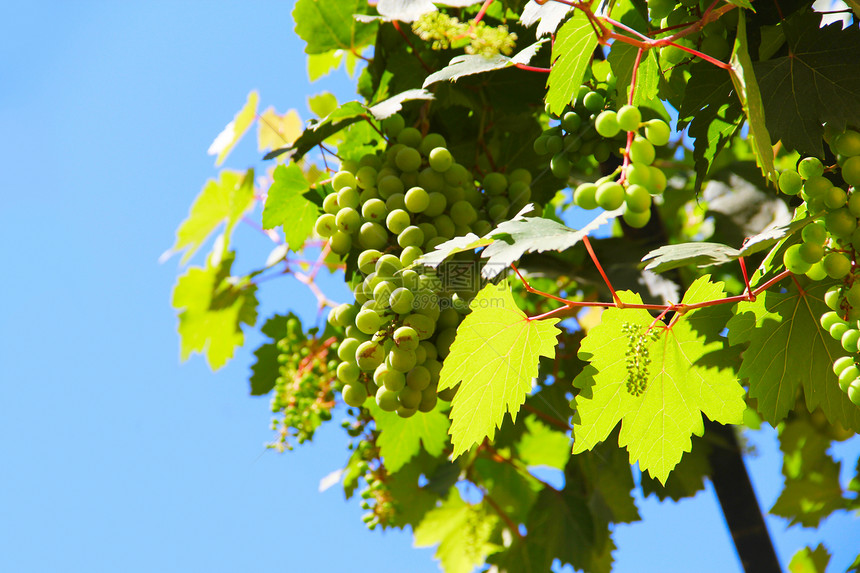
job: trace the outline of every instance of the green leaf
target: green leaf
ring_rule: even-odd
[[[606,438],[618,422],[622,422],[618,445],[627,446],[631,464],[638,461],[641,468],[665,484],[671,470],[691,447],[690,436],[704,434],[703,413],[712,420],[727,424],[741,424],[745,407],[743,389],[738,383],[733,369],[716,366],[724,359],[720,357],[726,342],[715,334],[722,330],[724,317],[707,307],[681,314],[668,328],[656,323],[658,337],[647,345],[651,363],[647,371],[645,390],[637,397],[627,389],[628,372],[625,354],[630,342],[622,327],[626,323],[646,329],[655,321],[646,310],[609,308],[603,313],[601,324],[588,332],[580,347],[579,357],[592,363],[572,382],[581,392],[576,398],[576,414],[574,418],[574,454],[591,449]],[[691,304],[718,299],[725,296],[721,283],[710,283],[706,274],[691,285],[681,302]],[[625,291],[618,293],[624,303],[641,303],[639,295]]]
[[[754,13],[755,9],[749,0],[725,0],[729,3],[744,9],[752,10]]]
[[[527,466],[546,466],[558,469],[564,468],[570,456],[571,440],[565,433],[553,429],[541,422],[535,417],[529,416],[525,420],[526,431],[516,446],[519,459]]]
[[[277,347],[277,342],[287,334],[287,320],[295,315],[291,313],[287,315],[276,315],[268,319],[260,331],[272,341],[262,344],[254,353],[256,360],[252,367],[252,374],[249,381],[250,385],[250,394],[254,396],[264,395],[270,392],[274,387],[279,374],[280,366],[278,359],[280,352]]]
[[[695,436],[692,439],[692,450],[684,455],[668,477],[665,485],[646,474],[642,474],[640,485],[644,496],[655,495],[661,502],[668,498],[677,501],[694,496],[705,489],[705,481],[713,472],[708,458],[711,448],[710,444],[703,439]]]
[[[496,428],[500,427],[506,410],[514,420],[538,372],[539,356],[553,358],[557,335],[560,331],[554,326],[558,319],[530,320],[516,305],[508,282],[504,281],[498,285],[489,284],[481,290],[471,304],[472,311],[458,327],[456,337],[444,362],[440,377],[439,390],[460,386],[452,402],[450,432],[454,446],[453,457],[458,456],[487,437],[493,438]]]
[[[406,101],[421,100],[433,100],[435,96],[430,92],[425,89],[412,89],[400,93],[374,105],[367,109],[373,117],[378,120],[382,120],[393,115],[402,110],[402,103]]]
[[[464,76],[488,72],[501,69],[519,64],[528,64],[537,53],[545,40],[541,40],[527,47],[511,58],[500,54],[488,57],[480,55],[460,55],[453,58],[446,67],[428,76],[423,83],[424,88],[441,81],[455,81]]]
[[[449,422],[447,417],[438,407],[430,412],[416,414],[406,419],[393,412],[384,412],[370,401],[370,407],[379,435],[377,442],[387,470],[391,473],[396,472],[418,453],[421,447],[433,456],[439,456],[448,442],[448,434]]]
[[[292,14],[293,20],[296,24],[295,31],[307,44],[305,54],[319,54],[339,49],[349,52],[370,44],[374,39],[377,27],[377,23],[365,23],[357,21],[353,15],[369,13],[369,6],[365,0],[340,0],[336,1],[320,0],[297,0]]]
[[[182,264],[187,262],[213,232],[222,224],[226,224],[223,236],[223,251],[226,252],[234,226],[253,205],[253,189],[254,171],[250,170],[246,173],[224,170],[220,172],[218,181],[210,179],[196,198],[187,217],[176,231],[176,243],[160,257],[162,261],[181,251],[186,250],[181,260]]]
[[[635,487],[631,467],[623,450],[614,444],[603,443],[594,450],[578,458],[591,486],[594,488],[589,497],[588,504],[593,515],[608,523],[632,523],[641,519],[634,499],[630,491]],[[670,482],[675,474],[669,477]]]
[[[830,423],[839,422],[846,428],[860,431],[860,409],[849,401],[847,395],[840,390],[832,366],[835,359],[846,354],[841,344],[820,327],[819,317],[830,309],[823,302],[823,295],[833,283],[828,281],[805,284],[801,293],[792,283],[785,293],[767,291],[759,296],[755,302],[742,302],[738,304],[735,315],[727,324],[729,341],[732,345],[747,344],[738,377],[749,380],[750,396],[757,399],[757,410],[769,424],[776,426],[794,405],[798,388],[802,386],[808,410],[813,411],[820,406]]]
[[[660,70],[654,50],[646,50],[643,55],[638,69],[633,101],[633,105],[651,107],[656,104],[659,112],[663,106],[659,104],[658,91],[660,75]],[[614,44],[607,58],[617,79],[616,87],[619,101],[627,102],[631,87],[632,75],[636,60],[638,48],[621,42]]]
[[[304,196],[310,187],[304,174],[298,165],[292,163],[287,166],[279,165],[275,170],[273,176],[273,182],[269,190],[262,216],[263,228],[270,229],[280,225],[284,226],[285,239],[291,250],[298,251],[312,232],[319,213],[318,206]]]
[[[233,119],[216,138],[210,146],[208,150],[209,155],[217,155],[215,165],[220,166],[232,150],[236,143],[241,139],[253,122],[256,116],[259,97],[257,91],[255,90],[249,93],[246,103]]]
[[[857,71],[856,56],[860,51],[860,31],[856,24],[843,29],[839,23],[820,28],[821,16],[806,10],[788,18],[782,26],[788,43],[789,55],[755,63],[755,71],[761,85],[761,94],[765,105],[767,126],[771,133],[789,149],[823,158],[824,154],[822,143],[825,121],[841,130],[847,123],[860,126],[860,75]]]
[[[659,273],[693,264],[701,268],[709,266],[723,264],[737,259],[741,252],[724,244],[704,242],[692,242],[663,246],[648,253],[642,260],[643,262],[650,261],[644,269]]]
[[[258,123],[258,151],[265,151],[291,144],[301,133],[303,129],[302,123],[296,110],[290,110],[283,115],[278,115],[274,108],[270,107],[261,114]]]
[[[473,467],[475,476],[475,481],[485,489],[496,505],[516,523],[524,522],[530,509],[543,485],[522,468],[518,470],[513,463],[494,461],[484,457],[480,457],[475,460]]]
[[[221,368],[233,357],[235,348],[243,345],[244,339],[242,324],[252,326],[256,323],[257,311],[256,286],[245,279],[235,279],[229,275],[233,260],[232,255],[216,265],[210,260],[205,268],[193,267],[179,278],[173,292],[172,306],[179,311],[179,332],[181,340],[181,359],[186,361],[193,352],[205,354],[209,366],[214,370]]]
[[[814,550],[809,547],[805,547],[796,553],[792,558],[788,567],[790,573],[825,573],[831,557],[829,553],[823,544],[819,544]]]
[[[436,268],[449,257],[457,253],[469,251],[473,251],[478,248],[491,244],[493,240],[489,238],[483,239],[472,233],[468,233],[464,236],[458,236],[437,246],[432,252],[425,254],[416,261],[416,264],[424,265],[432,268]]]
[[[311,111],[320,118],[325,118],[337,110],[339,106],[336,96],[330,92],[326,91],[315,95],[308,98],[308,105]]]
[[[776,185],[778,175],[775,170],[773,146],[765,122],[765,113],[761,95],[753,68],[753,64],[748,52],[746,33],[746,18],[739,18],[736,38],[731,60],[731,68],[730,73],[734,87],[743,107],[749,126],[749,137],[752,141],[752,146],[756,160],[764,176]]]
[[[592,570],[588,565],[591,560],[595,542],[595,524],[590,510],[585,499],[566,488],[562,492],[545,488],[540,494],[531,511],[526,524],[529,542],[544,544],[548,561],[534,571],[549,571],[553,559],[557,558],[564,564],[569,564],[578,569]]]
[[[497,550],[497,546],[489,541],[498,521],[497,515],[486,510],[483,504],[475,505],[469,504],[462,500],[458,491],[454,489],[448,499],[439,507],[428,512],[414,531],[416,547],[426,547],[438,544],[435,556],[441,563],[444,573],[470,573],[477,566],[483,563],[487,555]]]
[[[594,50],[597,45],[597,37],[584,11],[576,10],[573,15],[560,29],[553,45],[552,52],[552,65],[548,80],[548,88],[546,99],[552,113],[560,115],[573,98],[580,86],[585,76],[586,69],[592,57]]]

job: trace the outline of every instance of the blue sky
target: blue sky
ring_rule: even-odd
[[[291,3],[241,2],[60,3],[13,3],[4,7],[4,28],[0,38],[0,126],[4,182],[0,234],[4,307],[0,318],[0,571],[167,571],[437,571],[430,549],[413,549],[408,532],[369,533],[361,523],[358,502],[345,503],[339,489],[318,493],[319,480],[346,461],[345,438],[335,423],[321,431],[314,445],[281,456],[262,448],[270,435],[268,401],[246,395],[250,353],[259,337],[249,334],[249,346],[226,368],[213,375],[199,357],[180,366],[170,292],[178,271],[176,258],[160,266],[157,261],[205,180],[216,173],[206,149],[254,88],[260,90],[262,107],[295,108],[307,119],[306,96],[329,89],[343,101],[355,97],[343,74],[308,85],[302,46],[292,31]],[[618,571],[685,571],[734,571],[740,568],[711,490],[680,504],[643,503],[645,522],[617,529]],[[836,562],[844,566],[850,559],[850,540],[860,538],[858,522],[845,516],[832,519],[815,537],[774,518],[769,521],[783,564],[804,543],[823,538],[838,549]],[[749,462],[757,490],[768,508],[780,491],[772,434],[754,439],[763,455]],[[314,316],[312,296],[287,281],[268,284],[262,296],[261,318],[283,309],[289,300],[306,320]],[[264,258],[271,245],[251,228],[241,228],[236,239],[245,266]],[[249,137],[226,162],[232,168],[265,167]]]

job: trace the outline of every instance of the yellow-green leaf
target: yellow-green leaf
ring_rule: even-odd
[[[246,103],[233,119],[216,138],[211,145],[208,151],[209,155],[217,155],[215,166],[220,166],[236,144],[250,127],[255,118],[259,99],[258,93],[254,90],[249,93]]]
[[[303,130],[303,124],[296,110],[290,110],[282,115],[277,114],[274,108],[270,107],[261,114],[258,123],[258,151],[266,151],[290,145],[300,136]]]

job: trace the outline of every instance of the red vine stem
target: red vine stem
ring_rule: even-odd
[[[610,292],[617,308],[622,308],[625,306],[621,301],[617,294],[604,270],[599,262],[587,236],[583,236],[583,242],[589,255],[597,268]]]

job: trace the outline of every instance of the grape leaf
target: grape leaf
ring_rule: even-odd
[[[541,2],[540,4],[534,0],[530,0],[524,8],[520,18],[520,25],[527,27],[531,27],[537,22],[536,37],[554,34],[561,22],[573,8],[573,6],[555,2]]]
[[[788,566],[789,573],[825,573],[827,567],[829,563],[831,556],[823,544],[819,544],[814,550],[809,547],[805,547],[797,552],[792,558]]]
[[[474,250],[492,243],[492,239],[482,239],[472,233],[468,233],[464,236],[458,236],[437,246],[432,252],[423,255],[414,263],[434,268],[438,267],[444,260],[456,253]]]
[[[660,76],[660,71],[654,50],[647,50],[643,55],[638,69],[633,101],[632,105],[641,106],[656,107],[657,111],[662,111],[663,107],[657,95]],[[638,49],[628,44],[616,43],[610,52],[607,59],[617,79],[616,86],[619,101],[627,102],[631,87],[632,73],[635,66]]]
[[[693,242],[670,245],[666,245],[651,251],[642,258],[643,262],[650,261],[644,269],[658,273],[676,268],[694,264],[701,268],[713,265],[720,265],[737,259],[740,255],[740,251],[723,244],[704,242]]]
[[[440,562],[445,573],[470,573],[478,565],[483,563],[487,555],[497,550],[497,546],[490,542],[490,537],[498,522],[498,516],[493,512],[487,511],[483,504],[474,505],[464,502],[457,490],[453,489],[448,499],[439,507],[428,512],[414,531],[414,542],[416,547],[426,547],[438,544],[435,556]]]
[[[627,447],[631,464],[638,461],[641,468],[665,484],[671,470],[691,447],[690,434],[702,435],[704,431],[702,412],[711,419],[726,424],[742,422],[745,407],[743,389],[738,383],[733,369],[717,367],[723,358],[711,359],[725,349],[725,339],[701,333],[718,333],[722,329],[721,316],[708,308],[690,311],[680,316],[668,327],[655,324],[659,337],[648,344],[651,363],[644,392],[636,397],[627,388],[628,371],[624,351],[630,343],[621,328],[626,323],[646,328],[654,322],[646,310],[608,308],[603,314],[601,324],[588,332],[580,347],[579,357],[592,363],[572,382],[581,392],[575,399],[574,454],[591,449],[606,438],[618,422],[622,422],[618,445]],[[683,304],[691,304],[725,297],[721,283],[710,283],[707,275],[696,280],[684,296]],[[618,293],[624,303],[641,303],[639,295],[625,291]]]
[[[257,91],[255,90],[249,93],[246,103],[233,119],[216,138],[210,146],[208,150],[208,155],[217,155],[215,165],[220,166],[232,150],[235,145],[242,137],[254,121],[258,104],[259,97]]]
[[[584,11],[578,9],[569,20],[559,30],[552,48],[552,65],[548,80],[548,87],[546,99],[552,113],[560,115],[576,93],[584,79],[585,73],[597,43],[597,37],[591,24]]]
[[[367,109],[373,117],[378,120],[382,120],[393,115],[402,109],[402,103],[406,101],[419,100],[430,100],[434,99],[434,95],[425,89],[412,89],[400,93],[374,105]]]
[[[252,168],[245,173],[228,170],[221,170],[218,181],[210,179],[192,204],[188,217],[182,222],[176,233],[176,243],[160,257],[162,261],[182,250],[186,250],[181,260],[182,264],[186,263],[208,238],[222,223],[227,224],[223,233],[222,248],[226,251],[234,226],[253,205],[253,188],[254,172]]]
[[[608,523],[632,523],[641,519],[634,499],[631,492],[635,485],[630,465],[625,452],[614,444],[603,443],[593,451],[578,457],[589,484],[593,487],[587,502],[593,515]]]
[[[370,44],[374,39],[377,27],[375,23],[359,23],[353,16],[357,14],[367,14],[370,8],[365,0],[297,0],[292,13],[293,20],[296,24],[295,31],[306,43],[305,54],[319,54],[339,49],[349,52]]]
[[[525,419],[526,432],[522,436],[516,446],[519,459],[527,466],[546,466],[560,469],[564,468],[570,456],[570,438],[564,433],[551,428],[534,417],[530,416]]]
[[[692,439],[692,450],[684,455],[669,476],[665,484],[660,484],[660,482],[646,474],[642,474],[640,484],[644,496],[655,495],[661,502],[668,498],[675,501],[694,496],[705,489],[705,479],[711,475],[712,469],[708,457],[711,445],[703,439],[695,436]]]
[[[370,407],[379,435],[377,442],[387,470],[392,473],[396,472],[418,453],[421,447],[433,456],[439,456],[448,442],[448,434],[449,422],[447,416],[438,407],[430,412],[416,414],[408,418],[403,418],[396,413],[383,411],[370,401]]]
[[[296,110],[290,110],[283,115],[278,115],[274,108],[270,107],[260,115],[258,123],[258,151],[265,151],[293,143],[301,133],[303,129],[301,120]]]
[[[497,506],[501,508],[515,523],[524,522],[530,509],[543,485],[535,479],[527,472],[517,468],[513,463],[492,460],[485,457],[478,457],[474,462],[473,469],[476,480],[487,492]]]
[[[519,64],[528,64],[538,51],[545,40],[540,40],[522,50],[511,58],[500,54],[488,57],[481,55],[460,55],[452,59],[446,67],[433,73],[426,78],[423,84],[424,88],[440,81],[455,81],[462,77],[501,69]]]
[[[759,296],[755,302],[742,302],[738,304],[735,315],[727,324],[729,341],[732,345],[747,344],[738,377],[749,379],[750,396],[757,399],[757,410],[769,424],[776,426],[794,405],[798,387],[803,387],[807,408],[813,412],[819,405],[829,421],[841,423],[845,427],[860,432],[860,409],[849,401],[847,395],[839,389],[837,379],[832,369],[833,360],[846,354],[840,344],[819,326],[819,317],[829,310],[823,300],[824,292],[835,283],[827,281],[805,285],[802,293],[792,284],[786,293],[767,291]]]
[[[761,87],[761,93],[765,106],[767,127],[776,139],[781,140],[786,147],[805,154],[824,158],[822,142],[825,121],[841,130],[847,123],[860,126],[860,78],[856,56],[860,51],[860,31],[856,24],[843,29],[836,23],[820,29],[821,15],[806,11],[787,18],[782,27],[789,46],[789,55],[755,63],[754,68]]]
[[[386,484],[392,500],[408,500],[404,503],[399,503],[391,524],[400,528],[410,524],[414,528],[435,505],[438,500],[439,496],[428,488],[420,485],[422,476],[431,476],[439,464],[440,460],[429,455],[425,452],[421,451],[395,473],[388,474]]]
[[[553,358],[557,335],[560,331],[554,326],[558,319],[531,320],[516,306],[510,286],[506,280],[498,285],[489,284],[481,290],[471,304],[472,311],[459,326],[449,355],[445,358],[440,376],[439,391],[460,385],[452,403],[450,432],[454,446],[453,457],[458,456],[487,437],[492,439],[507,410],[516,421],[516,415],[538,372],[539,356]]]
[[[213,262],[214,257],[210,257],[205,268],[193,267],[178,279],[173,291],[172,306],[178,310],[181,358],[186,361],[192,353],[203,353],[213,371],[221,368],[233,357],[235,348],[244,345],[243,325],[254,326],[257,316],[256,286],[245,279],[235,279],[229,276],[234,257],[228,255],[218,265]]]
[[[293,251],[299,250],[313,230],[315,222],[319,214],[319,209],[316,204],[304,197],[310,187],[304,174],[298,165],[292,163],[286,166],[280,164],[275,170],[273,176],[273,182],[269,190],[262,216],[262,224],[264,229],[270,229],[283,224],[286,242]]]
[[[732,55],[730,73],[734,87],[743,107],[749,127],[749,136],[757,163],[761,169],[764,176],[775,185],[778,177],[774,165],[774,154],[770,135],[765,123],[765,114],[761,95],[751,59],[749,55],[746,34],[746,18],[739,18],[736,38]]]
[[[290,313],[286,315],[276,315],[268,319],[261,329],[262,333],[268,337],[271,341],[261,345],[254,353],[256,360],[252,367],[252,374],[249,381],[250,385],[250,394],[254,396],[265,395],[274,388],[279,372],[280,366],[278,359],[280,352],[277,347],[277,342],[287,334],[287,319],[296,316]]]

